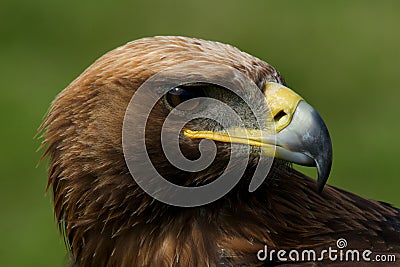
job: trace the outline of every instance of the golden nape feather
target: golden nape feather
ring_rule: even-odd
[[[60,232],[64,233],[72,264],[76,266],[319,266],[365,266],[368,262],[331,260],[326,252],[319,260],[305,259],[284,260],[276,253],[267,258],[264,250],[287,250],[286,258],[290,250],[313,250],[319,255],[325,249],[336,248],[339,239],[348,241],[345,249],[372,250],[371,259],[376,255],[394,255],[398,265],[400,261],[400,219],[399,210],[387,204],[365,199],[329,185],[324,186],[329,173],[331,160],[330,139],[320,116],[314,115],[318,134],[311,142],[302,139],[310,129],[295,122],[302,106],[304,114],[318,114],[304,111],[311,108],[302,98],[293,96],[292,101],[277,101],[274,93],[283,90],[285,98],[289,94],[283,78],[271,65],[232,46],[216,42],[182,37],[154,37],[136,40],[109,52],[97,60],[56,97],[41,128],[46,148],[44,155],[50,158],[48,186],[53,195],[54,211]],[[144,191],[132,177],[124,152],[122,133],[126,111],[133,96],[140,86],[154,75],[188,62],[217,64],[238,72],[250,80],[267,99],[277,126],[284,119],[283,129],[275,133],[277,151],[267,177],[253,192],[249,192],[249,184],[258,162],[263,147],[268,145],[265,138],[241,139],[236,144],[210,120],[193,120],[186,125],[192,130],[179,133],[180,148],[187,158],[193,160],[199,157],[199,142],[208,138],[214,141],[216,149],[215,161],[203,171],[189,173],[171,165],[162,151],[160,133],[164,121],[174,106],[199,96],[206,96],[229,104],[244,120],[244,128],[249,129],[253,124],[244,104],[220,86],[201,82],[178,87],[156,102],[147,119],[145,140],[148,154],[155,167],[164,178],[176,184],[191,186],[204,185],[218,178],[224,169],[234,146],[252,149],[242,178],[226,195],[208,204],[191,207],[181,207],[167,204],[155,199]],[[291,162],[318,167],[319,183],[291,168]],[[298,134],[300,142],[288,136],[288,132]],[[193,113],[197,107],[192,105],[187,108]],[[210,75],[224,75],[210,71]],[[386,262],[382,266],[394,264]],[[224,113],[218,115],[224,118]]]

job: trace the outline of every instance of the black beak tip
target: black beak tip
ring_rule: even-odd
[[[315,110],[315,115],[320,122],[320,132],[316,136],[320,136],[318,144],[316,147],[318,148],[317,150],[316,157],[314,158],[318,173],[317,185],[317,189],[319,193],[321,193],[327,181],[330,174],[332,163],[332,144],[328,129],[319,114]]]
[[[317,168],[318,173],[317,186],[318,193],[321,193],[328,179],[331,169],[331,163],[332,165],[331,157],[328,157],[330,158],[326,161],[323,161],[323,164],[320,164],[318,161],[316,162]]]
[[[324,187],[326,183],[327,178],[321,178],[319,175],[317,182],[317,189],[318,193],[322,193]]]

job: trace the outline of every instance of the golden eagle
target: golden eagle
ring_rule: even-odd
[[[392,256],[399,263],[400,243],[400,211],[388,204],[363,198],[329,185],[324,187],[330,171],[332,154],[330,138],[325,125],[318,113],[298,95],[285,86],[285,80],[271,65],[232,46],[216,42],[184,37],[168,37],[164,36],[136,40],[107,53],[96,61],[55,98],[41,128],[46,148],[44,155],[50,158],[48,185],[53,195],[55,217],[64,236],[74,266],[302,266],[352,266],[368,264],[362,258],[358,261],[332,260],[323,250],[332,247],[339,251],[338,240],[347,241],[347,250],[371,251],[370,260],[375,260],[374,255]],[[234,142],[244,149],[250,148],[249,160],[241,180],[226,195],[210,203],[193,207],[173,206],[154,199],[141,189],[130,173],[124,154],[122,135],[124,118],[128,106],[134,94],[143,83],[155,74],[188,62],[193,63],[194,68],[187,70],[187,76],[200,63],[218,64],[235,70],[251,80],[267,100],[273,129],[274,142],[259,136],[261,130],[254,126],[254,119],[248,111],[248,107],[233,93],[221,86],[200,81],[172,88],[156,102],[147,119],[145,131],[147,152],[154,166],[165,179],[187,187],[201,186],[217,179],[224,169]],[[228,104],[243,120],[244,126],[231,135],[219,130],[220,125],[209,119],[195,119],[187,123],[179,135],[179,147],[188,159],[194,160],[200,156],[199,145],[202,140],[211,139],[215,142],[216,153],[214,162],[206,169],[196,172],[183,171],[170,164],[161,147],[160,132],[167,115],[177,106],[202,97],[212,98]],[[263,146],[275,146],[274,160],[268,175],[255,192],[248,192],[249,185]],[[291,163],[318,167],[318,183],[293,169]],[[179,112],[195,112],[202,102],[193,101]],[[300,257],[304,251],[316,253],[318,259]],[[210,69],[209,75],[225,75]],[[222,119],[225,114],[214,110]],[[290,252],[297,249],[299,255]]]

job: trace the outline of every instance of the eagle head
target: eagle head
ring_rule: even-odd
[[[96,61],[55,98],[42,127],[46,149],[45,153],[50,159],[48,186],[52,189],[55,214],[71,252],[73,260],[82,266],[89,265],[153,266],[159,263],[167,265],[196,266],[221,262],[221,247],[233,252],[235,246],[228,248],[226,243],[235,244],[244,251],[252,249],[254,240],[238,241],[239,236],[259,236],[261,244],[268,239],[269,234],[260,232],[251,226],[243,228],[246,219],[229,220],[237,217],[240,209],[244,217],[254,217],[256,202],[267,195],[270,185],[280,179],[291,163],[316,167],[318,171],[318,191],[322,190],[331,169],[332,147],[327,128],[318,113],[300,96],[286,86],[283,78],[271,65],[232,46],[216,42],[182,37],[155,37],[136,40],[107,53]],[[219,177],[225,174],[223,182],[229,184],[231,191],[225,195],[218,194],[209,199],[206,191],[177,196],[175,192],[154,187],[156,173],[170,184],[188,188],[204,187],[219,181]],[[180,158],[182,163],[172,164],[173,158]],[[240,176],[231,184],[234,175],[241,172]],[[268,167],[269,172],[255,177]]]

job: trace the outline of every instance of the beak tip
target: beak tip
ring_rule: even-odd
[[[318,193],[321,193],[328,179],[331,170],[331,166],[332,160],[331,162],[331,157],[329,157],[330,160],[323,162],[325,163],[322,167],[321,165],[317,163],[318,176],[317,183],[317,189]]]
[[[317,186],[317,191],[318,193],[322,193],[323,189],[325,185],[325,181],[323,181],[327,179],[323,179],[320,177],[318,177]]]

